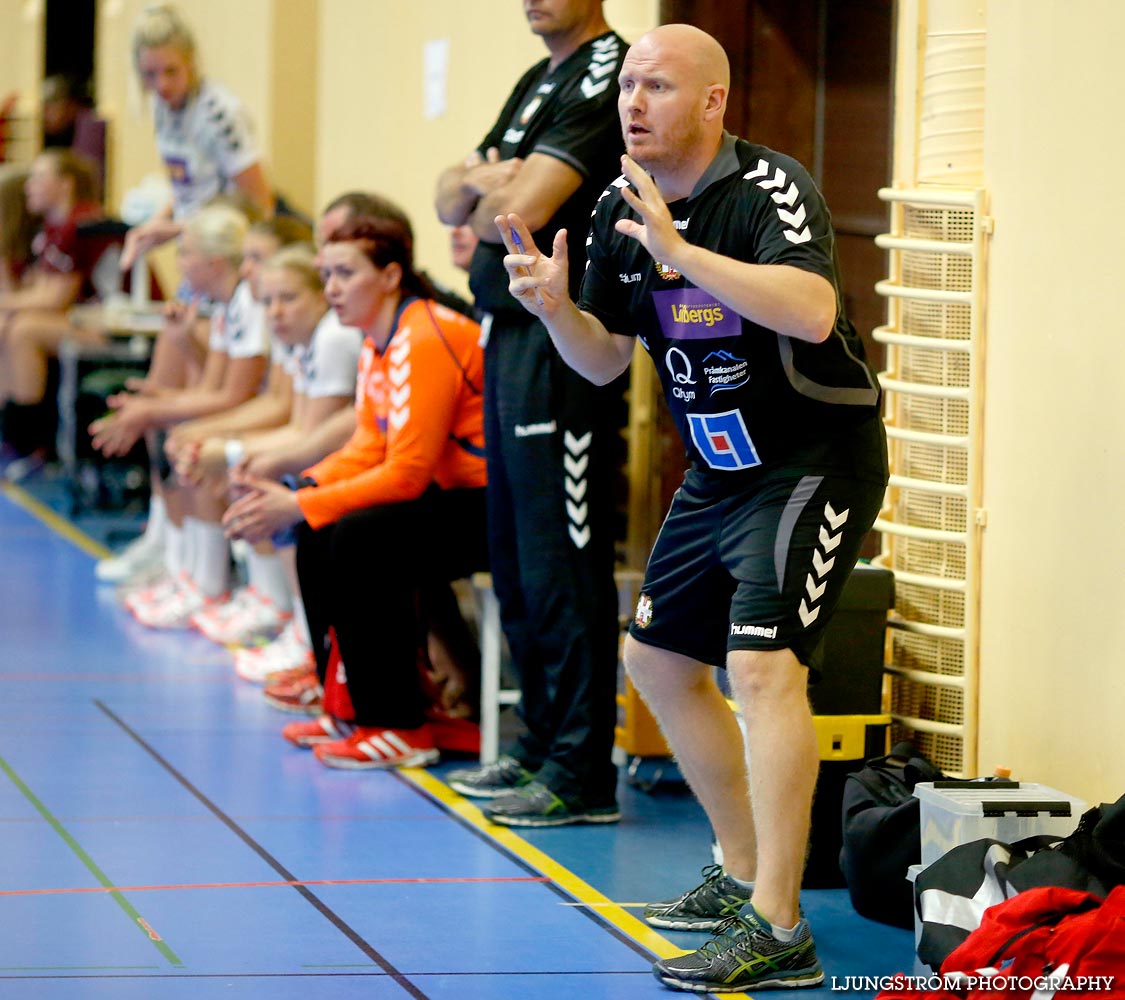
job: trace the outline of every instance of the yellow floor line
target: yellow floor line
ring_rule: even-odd
[[[406,777],[442,804],[558,885],[582,904],[595,908],[600,917],[661,958],[680,956],[685,950],[676,946],[544,853],[507,828],[489,822],[480,809],[424,769],[410,768],[400,772]]]
[[[99,559],[109,556],[110,552],[107,548],[88,536],[68,520],[34,498],[23,489],[13,484],[5,483],[0,485],[0,492],[5,496],[40,520],[51,529],[94,558]]]

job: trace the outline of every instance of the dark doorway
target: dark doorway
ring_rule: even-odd
[[[92,102],[96,15],[96,0],[47,0],[45,7],[45,42],[44,77],[59,75],[67,77],[83,97]]]

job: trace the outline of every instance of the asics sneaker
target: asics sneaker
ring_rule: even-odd
[[[234,668],[238,676],[253,683],[284,684],[315,672],[315,660],[311,649],[303,643],[291,617],[277,637],[271,642],[258,646],[247,646],[234,651]]]
[[[220,645],[248,645],[261,638],[276,635],[292,616],[251,585],[236,590],[227,602],[204,609],[192,617],[191,624],[205,636]]]
[[[132,609],[135,617],[142,624],[152,628],[165,629],[185,629],[190,627],[192,616],[215,604],[222,603],[227,599],[225,594],[212,597],[206,596],[190,577],[182,574],[174,591],[167,595],[166,599],[140,605]]]
[[[620,820],[621,814],[616,804],[600,808],[589,808],[579,803],[568,803],[545,785],[537,781],[533,781],[520,788],[493,799],[481,809],[491,822],[501,825],[519,827],[549,827],[585,823],[613,823]]]
[[[479,767],[457,769],[450,772],[445,779],[447,785],[463,795],[476,798],[495,798],[527,785],[534,780],[534,775],[523,767],[513,756],[503,755],[493,763]]]
[[[650,904],[645,907],[643,915],[646,922],[655,927],[665,929],[689,931],[708,931],[717,929],[722,923],[739,912],[750,900],[754,889],[741,886],[727,875],[720,864],[703,868],[703,883],[674,899]]]
[[[177,589],[181,581],[182,574],[174,576],[166,572],[150,583],[139,587],[131,587],[127,584],[123,585],[121,596],[121,603],[126,609],[135,614],[137,608],[146,605],[164,601]]]
[[[327,766],[348,769],[383,769],[412,766],[425,766],[439,761],[440,753],[434,744],[428,726],[424,725],[416,729],[405,730],[358,726],[348,738],[317,745],[313,749],[318,760]]]
[[[752,989],[778,987],[813,987],[822,983],[824,977],[807,921],[800,918],[792,941],[781,941],[775,936],[772,926],[751,907],[747,906],[743,914],[731,917],[720,926],[715,936],[698,950],[679,957],[657,961],[653,967],[654,974],[664,985],[677,990],[705,993],[743,992]]]

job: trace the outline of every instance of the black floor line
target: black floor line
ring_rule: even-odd
[[[203,805],[285,880],[295,882],[299,880],[240,826],[209,799],[139,734],[99,699],[94,699],[94,705],[128,735]],[[294,889],[383,971],[416,1000],[429,1000],[425,993],[415,986],[369,943],[305,885],[293,885]]]

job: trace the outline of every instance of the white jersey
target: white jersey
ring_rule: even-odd
[[[318,324],[308,344],[295,346],[290,353],[291,363],[288,369],[292,375],[294,392],[311,399],[334,396],[349,397],[354,396],[359,358],[364,336],[357,328],[342,325],[334,310],[328,310]]]
[[[155,97],[155,127],[157,147],[172,182],[175,219],[182,219],[192,215],[213,198],[234,188],[233,178],[261,160],[249,117],[239,99],[223,86],[204,79],[195,93],[190,96],[182,109],[174,110]]]
[[[254,300],[247,282],[239,283],[229,302],[224,305],[216,303],[211,316],[209,346],[211,350],[226,353],[231,360],[270,355],[270,347],[263,306]]]

